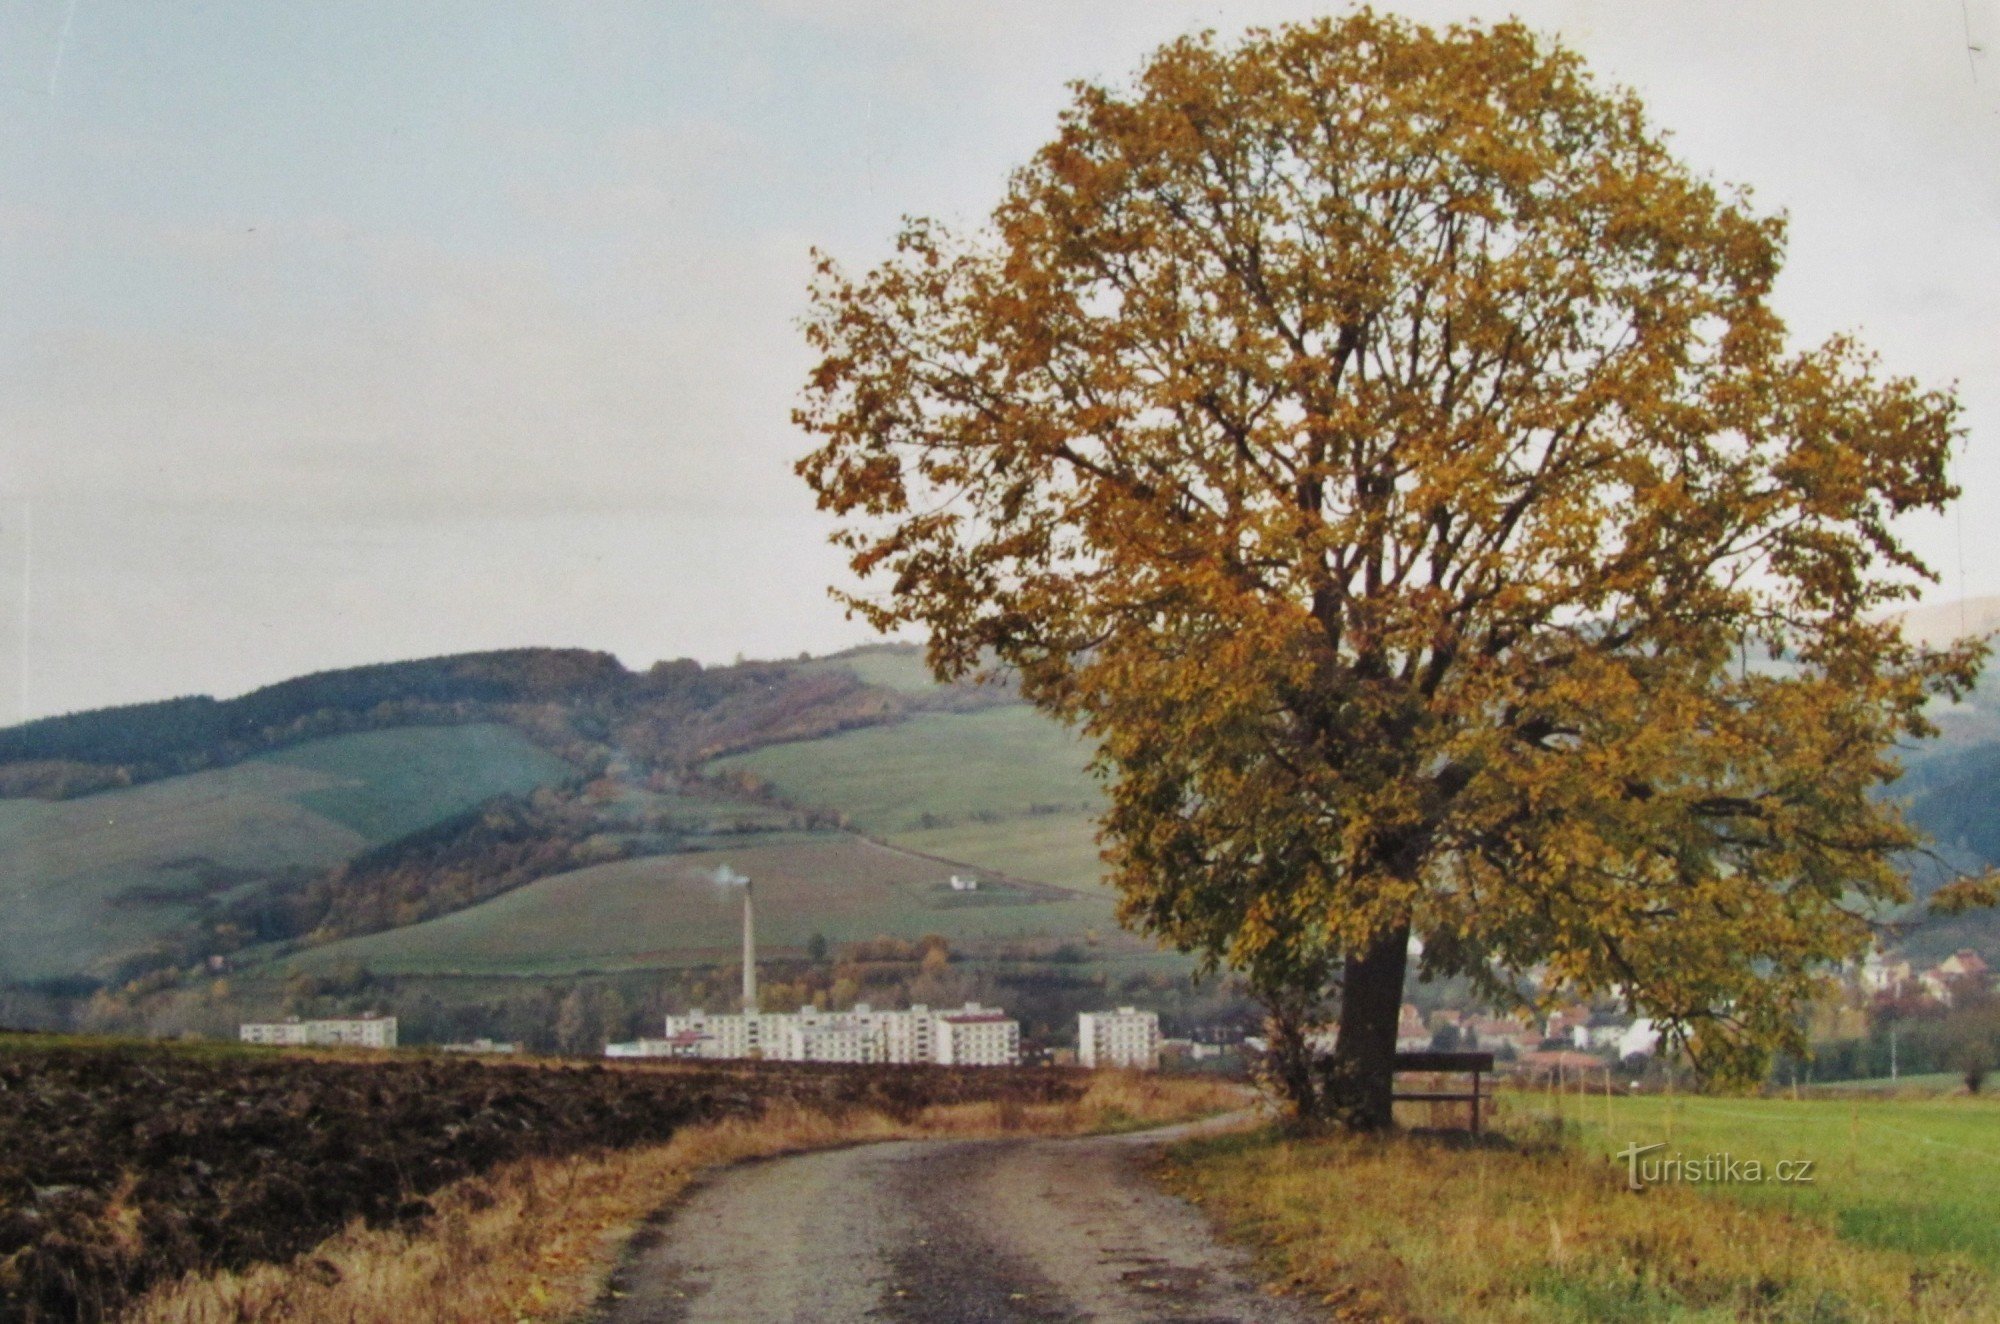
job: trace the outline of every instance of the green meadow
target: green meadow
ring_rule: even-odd
[[[2000,1320],[2000,1198],[2000,1102],[1962,1097],[1712,1098],[1500,1092],[1495,1143],[1466,1144],[1458,1134],[1409,1132],[1383,1137],[1294,1137],[1272,1128],[1194,1140],[1174,1147],[1159,1172],[1167,1184],[1196,1201],[1292,1293],[1326,1303],[1333,1319],[1434,1320],[1442,1324],[1721,1324],[1725,1321],[1798,1324],[1922,1324]],[[1732,1181],[1662,1180],[1635,1194],[1620,1150],[1656,1144],[1653,1152]]]
[[[569,778],[575,770],[510,727],[488,722],[455,726],[405,727],[318,740],[265,755],[254,761],[303,770],[326,780],[294,796],[298,804],[379,843],[402,837],[500,794],[519,794]]]
[[[1105,890],[1095,834],[1103,793],[1087,771],[1088,746],[1060,725],[1023,704],[962,713],[924,713],[897,724],[849,732],[823,739],[770,746],[717,762],[759,776],[793,804],[836,809],[859,831],[910,851],[1019,878],[1097,893]],[[890,653],[866,656],[868,661],[901,673],[917,667],[914,656]]]
[[[843,833],[761,834],[707,850],[625,860],[545,878],[471,907],[415,925],[312,949],[290,958],[289,965],[308,969],[353,959],[377,973],[554,975],[736,960],[740,935],[740,893],[714,885],[712,874],[723,862],[756,881],[758,938],[766,953],[803,950],[816,933],[833,942],[943,934],[961,949],[1017,941],[1071,941],[1093,930],[1110,937],[1115,931],[1109,900],[1101,895],[990,884],[972,895],[950,891],[951,865]]]
[[[885,840],[904,848],[1050,884],[1082,890],[1105,890],[1104,868],[1098,856],[1096,820],[1084,813],[1069,812],[961,823],[889,834]]]
[[[1562,1116],[1579,1142],[1623,1170],[1627,1163],[1612,1157],[1629,1145],[1663,1145],[1644,1157],[1727,1155],[1741,1163],[1755,1159],[1767,1181],[1688,1182],[1708,1196],[1825,1220],[1844,1238],[1872,1246],[1924,1255],[1959,1254],[2000,1275],[2000,1099],[1917,1095],[1781,1098],[1576,1094],[1563,1097],[1528,1093],[1504,1097],[1504,1107],[1529,1115]],[[1810,1181],[1779,1182],[1773,1179],[1777,1163],[1810,1162]]]
[[[1101,802],[1101,792],[1086,771],[1089,748],[1065,728],[1027,706],[1012,705],[965,713],[923,713],[896,724],[856,730],[817,740],[777,744],[717,761],[714,767],[742,769],[764,779],[795,804],[837,808],[861,831],[877,836],[1066,812],[1094,812]]]

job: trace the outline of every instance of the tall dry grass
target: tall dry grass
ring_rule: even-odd
[[[596,1301],[632,1232],[706,1169],[752,1158],[882,1140],[1076,1134],[1165,1124],[1243,1107],[1244,1090],[1220,1081],[1101,1072],[1078,1100],[1060,1104],[985,1102],[932,1107],[902,1121],[872,1110],[830,1114],[788,1104],[770,1108],[761,1117],[687,1129],[665,1144],[615,1152],[513,1162],[430,1195],[434,1213],[409,1231],[352,1225],[290,1264],[256,1266],[241,1272],[188,1277],[155,1289],[138,1302],[126,1319],[153,1324],[214,1324],[281,1319],[306,1324],[399,1324],[418,1319],[453,1324],[572,1318]]]
[[[1625,1190],[1622,1168],[1554,1140],[1479,1147],[1424,1137],[1288,1139],[1269,1131],[1193,1141],[1174,1147],[1162,1172],[1169,1187],[1207,1208],[1232,1235],[1256,1247],[1269,1269],[1295,1292],[1321,1299],[1339,1320],[1555,1324],[1607,1320],[1682,1321],[2000,1321],[2000,1287],[1969,1261],[1869,1248],[1842,1239],[1829,1223],[1780,1208],[1747,1206],[1682,1185]]]

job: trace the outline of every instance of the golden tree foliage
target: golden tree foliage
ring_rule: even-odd
[[[1248,976],[1279,1007],[1345,986],[1333,1102],[1381,1120],[1408,935],[1420,935],[1427,967],[1502,984],[1535,967],[1560,997],[1616,990],[1725,1068],[1789,1041],[1819,969],[1864,948],[1866,908],[1907,896],[1893,857],[1917,843],[1895,807],[1870,793],[1894,775],[1893,744],[1929,733],[1923,705],[1973,682],[1979,650],[1923,651],[1874,618],[1929,573],[1891,528],[1898,513],[1945,504],[1957,404],[1948,393],[1884,378],[1848,339],[1794,352],[1769,302],[1784,226],[1674,161],[1633,97],[1594,86],[1577,58],[1513,24],[1433,30],[1368,13],[1250,35],[1234,47],[1192,36],[1156,51],[1128,90],[1079,84],[1055,139],[1015,175],[989,226],[966,238],[910,221],[891,260],[856,280],[823,258],[807,332],[820,358],[797,418],[820,443],[800,464],[861,572],[890,578],[888,594],[850,599],[878,627],[923,624],[941,676],[998,659],[1019,670],[1025,695],[1095,736],[1112,799],[1104,836],[1128,921]]]

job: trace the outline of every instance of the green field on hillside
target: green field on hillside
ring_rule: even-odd
[[[989,886],[976,894],[952,893],[948,865],[842,833],[795,834],[780,844],[741,843],[715,849],[617,862],[546,878],[473,907],[409,927],[335,943],[290,957],[288,964],[306,969],[356,959],[376,973],[558,974],[736,960],[740,935],[740,893],[716,886],[710,875],[724,863],[755,880],[759,941],[768,953],[802,949],[817,932],[835,943],[885,935],[910,938],[940,932],[959,946],[1019,938],[1074,939],[1093,929],[1108,934],[1114,927],[1107,898],[1049,890]]]
[[[863,648],[815,660],[805,665],[808,671],[848,671],[867,684],[905,693],[926,694],[938,688],[919,647],[910,649],[877,646]]]
[[[891,844],[1019,877],[1077,889],[1096,890],[1104,888],[1103,869],[1095,839],[1097,821],[1085,813],[1069,812],[1008,818],[995,822],[972,821],[944,827],[892,833],[885,837]]]
[[[1095,811],[1102,794],[1086,771],[1088,746],[1058,724],[1024,704],[964,713],[924,713],[898,724],[851,731],[823,739],[775,745],[718,761],[716,766],[740,768],[765,779],[793,803],[839,809],[861,830],[877,837],[926,828],[1028,816],[1053,810]]]
[[[1587,1145],[1610,1157],[1629,1145],[1663,1144],[1643,1158],[1724,1156],[1759,1162],[1766,1180],[1695,1183],[1705,1194],[1825,1219],[1844,1237],[1869,1245],[1919,1254],[1959,1253],[2000,1274],[2000,1099],[1964,1097],[1828,1098],[1790,1099],[1585,1095],[1560,1099],[1563,1114]],[[1554,1111],[1559,1101],[1546,1095],[1503,1096],[1503,1106],[1542,1116]],[[1810,1181],[1777,1182],[1774,1169],[1777,1162],[1811,1161]]]
[[[819,740],[776,745],[720,761],[719,765],[754,772],[794,804],[835,809],[845,813],[857,830],[906,849],[1034,881],[1095,892],[1105,890],[1095,837],[1103,793],[1087,771],[1088,745],[1030,706],[1018,704],[966,713],[928,713],[894,725],[854,731]],[[890,683],[887,674],[907,667],[906,684],[922,678],[920,660],[913,654],[862,653],[853,660],[874,663],[885,675],[868,675],[876,683]]]
[[[482,723],[447,727],[407,727],[315,741],[263,756],[258,760],[302,769],[328,778],[326,785],[297,795],[297,803],[378,842],[393,840],[498,795],[524,792],[569,778],[574,770],[509,726]]]
[[[200,898],[252,886],[269,872],[291,868],[321,869],[396,836],[461,812],[495,793],[524,790],[569,775],[569,768],[507,727],[481,725],[398,729],[332,737],[230,766],[66,801],[0,800],[0,979],[25,980],[95,972],[194,917]]]

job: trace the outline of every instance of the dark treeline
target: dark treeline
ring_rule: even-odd
[[[1927,759],[1913,770],[1894,788],[1897,794],[1910,797],[1910,817],[1943,846],[1965,851],[1988,863],[2000,862],[2000,785],[2000,744],[1984,744]]]
[[[1779,1062],[1773,1076],[1780,1084],[1800,1075],[1824,1082],[1888,1077],[1892,1070],[1903,1076],[1943,1073],[1960,1074],[1971,1089],[1981,1089],[1990,1074],[2000,1069],[2000,998],[1989,992],[1966,992],[1949,1008],[1930,1003],[1894,1007],[1876,1017],[1868,1035],[1817,1045],[1809,1064],[1786,1059]]]

